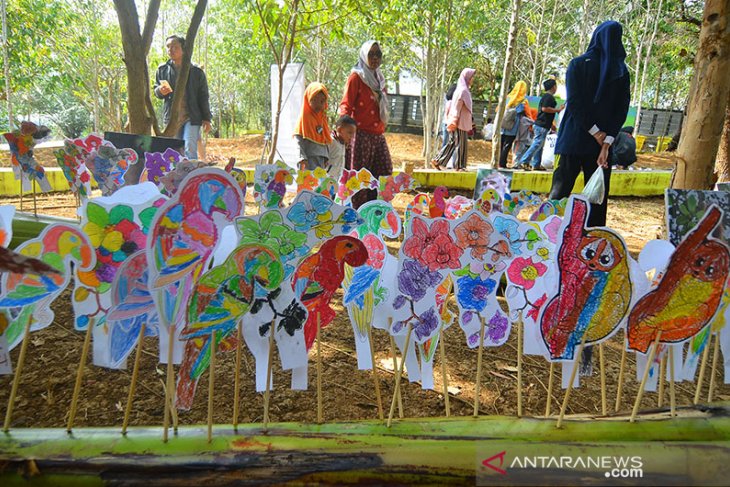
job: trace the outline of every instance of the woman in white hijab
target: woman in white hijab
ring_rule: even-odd
[[[378,43],[372,40],[363,44],[360,50],[359,59],[348,78],[339,110],[339,115],[348,115],[357,122],[357,132],[346,157],[346,164],[349,169],[367,168],[376,177],[392,175],[392,161],[384,134],[390,111],[390,105],[385,88],[385,80],[381,71],[382,52]],[[366,201],[377,199],[377,190],[364,190],[353,196],[353,206],[357,208]]]

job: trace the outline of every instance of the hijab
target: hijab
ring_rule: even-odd
[[[507,97],[507,109],[514,108],[519,104],[524,102],[527,91],[527,83],[521,80],[516,83],[516,84],[512,90]]]
[[[359,52],[359,60],[351,72],[358,74],[362,81],[371,88],[378,98],[380,113],[380,120],[386,125],[389,117],[389,105],[387,96],[385,92],[385,80],[380,68],[373,70],[368,65],[368,54],[373,45],[379,42],[373,40],[369,40],[362,45]]]
[[[593,100],[596,104],[602,97],[607,85],[611,82],[624,76],[628,71],[624,61],[626,57],[626,52],[622,43],[622,28],[621,24],[615,21],[606,21],[599,25],[593,33],[592,38],[584,56],[597,60],[600,64],[600,72],[598,84]]]
[[[472,68],[464,68],[461,73],[457,83],[457,87],[453,95],[451,106],[457,107],[459,101],[462,101],[465,108],[470,112],[472,112],[472,99],[468,84],[474,76],[476,72],[476,70]]]
[[[329,99],[328,91],[322,83],[316,82],[312,82],[307,87],[305,91],[301,114],[294,133],[312,141],[324,145],[328,144],[332,141],[331,134],[327,119],[327,102],[321,112],[315,113],[311,106],[311,101],[314,96],[321,92]]]

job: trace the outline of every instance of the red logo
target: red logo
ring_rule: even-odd
[[[507,471],[501,468],[504,464],[504,458],[506,454],[506,451],[503,451],[495,455],[482,461],[483,465],[493,470],[502,475],[506,475]],[[498,459],[498,465],[495,464]]]

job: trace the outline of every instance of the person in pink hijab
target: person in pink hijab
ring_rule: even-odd
[[[447,143],[430,163],[435,169],[439,170],[448,163],[455,151],[456,155],[455,167],[457,171],[465,171],[467,162],[467,149],[468,133],[472,128],[473,120],[472,113],[473,107],[471,94],[469,90],[472,84],[476,70],[471,68],[464,68],[459,79],[447,113],[446,121],[449,138]]]

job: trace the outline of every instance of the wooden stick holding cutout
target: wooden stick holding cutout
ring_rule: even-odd
[[[439,341],[439,350],[441,366],[442,380],[442,393],[444,397],[445,405],[445,413],[446,417],[450,417],[450,401],[448,387],[448,377],[444,341],[445,337],[444,333],[444,329],[442,326]]]
[[[322,385],[322,369],[321,346],[321,340],[320,336],[321,332],[321,318],[319,312],[317,315],[316,351],[317,361],[317,422],[321,424],[323,421],[323,408]]]
[[[599,362],[600,374],[601,396],[601,407],[602,415],[605,416],[607,415],[607,400],[606,379],[605,364],[604,351],[604,347],[603,343],[600,343],[598,349],[599,347]]]
[[[523,414],[522,399],[522,368],[523,358],[522,360],[523,352],[523,326],[524,324],[520,313],[520,318],[517,323],[517,395],[517,416],[521,418]]]
[[[174,343],[176,327],[175,324],[171,324],[168,328],[168,343],[167,364],[167,368],[165,390],[165,403],[163,423],[163,442],[167,442],[169,432],[171,411],[174,406],[174,374],[173,359]]]
[[[80,360],[73,393],[67,426],[67,433],[71,433],[75,419],[82,382],[83,370],[86,364],[93,327],[95,322],[95,318],[91,318],[88,322]]]
[[[660,365],[658,389],[658,396],[657,407],[661,408],[663,406],[664,396],[664,383],[666,378],[665,375],[667,354],[665,353],[661,356]]]
[[[587,336],[587,332],[584,332],[579,347],[574,355],[574,361],[569,380],[569,383],[564,396],[556,426],[557,428],[561,428],[565,413],[566,412],[569,399],[580,363],[581,358]]]
[[[214,387],[215,375],[216,347],[216,332],[214,329],[211,335],[209,367],[209,379],[208,402],[207,433],[207,442],[212,443],[213,408]]]
[[[393,364],[393,370],[395,374],[398,369],[397,353],[395,341],[393,336],[389,334],[389,339],[390,343],[391,353]],[[403,419],[404,416],[403,409],[402,397],[400,387],[399,386],[396,390],[398,403],[399,419]],[[389,318],[389,331],[392,326],[392,318]],[[405,360],[405,354],[403,359]]]
[[[552,391],[553,390],[554,374],[555,362],[550,362],[548,383],[547,392],[546,408],[545,415],[546,418],[551,415]]]
[[[702,386],[703,384],[706,367],[709,353],[711,337],[710,331],[708,329],[707,343],[705,344],[702,356],[699,374],[694,397],[693,404],[697,405],[699,403]]]
[[[19,386],[20,379],[25,359],[30,333],[30,329],[33,321],[31,313],[25,326],[19,357],[14,376],[4,422],[3,431],[7,433],[10,427],[15,400]]]
[[[625,339],[622,343],[622,351],[619,370],[618,382],[616,398],[615,407],[615,412],[619,412],[620,408],[622,396],[622,391],[627,355]]]
[[[266,384],[264,396],[264,410],[263,421],[264,431],[266,431],[270,420],[269,416],[271,380],[273,364],[274,344],[274,335],[275,319],[271,321],[269,332],[270,332],[269,341],[269,351],[267,367]]]
[[[707,399],[708,403],[712,402],[714,393],[716,372],[718,360],[719,352],[719,348],[720,338],[719,333],[715,333],[714,336],[715,337],[713,349],[713,357],[710,377],[710,381],[709,386]],[[713,335],[709,336],[712,337]]]
[[[407,326],[407,330],[405,344],[404,348],[405,352],[397,371],[395,379],[395,384],[393,397],[391,403],[389,414],[387,422],[388,429],[391,425],[395,410],[401,380],[403,373],[405,362],[405,354],[407,354],[408,349],[410,345],[410,341],[412,329],[410,321]]]
[[[670,380],[670,418],[675,416],[676,405],[675,384],[674,352],[674,350],[671,345],[669,348],[669,358]]]
[[[145,323],[141,323],[140,329],[138,337],[137,346],[130,385],[122,428],[121,435],[126,435],[132,408],[133,401],[139,372],[139,368],[145,330]]]
[[[479,410],[480,396],[480,386],[482,369],[483,353],[483,349],[485,326],[485,319],[481,316],[480,331],[480,335],[478,351],[477,362],[477,375],[475,385],[475,392],[473,414],[474,417],[478,417]]]
[[[368,337],[370,348],[372,368],[372,373],[376,395],[377,404],[378,410],[378,416],[380,420],[384,420],[384,415],[380,385],[380,383],[377,372],[377,368],[375,360],[375,355],[373,343],[372,328],[371,324],[368,328]]]
[[[242,322],[240,319],[237,324],[237,336],[236,353],[234,379],[234,395],[233,416],[232,423],[234,431],[238,430],[239,405],[240,391],[240,372],[242,357]]]
[[[648,379],[650,370],[651,368],[659,346],[662,330],[658,330],[653,346],[651,348],[642,379],[636,398],[630,419],[630,422],[635,422],[643,395],[644,389]]]

